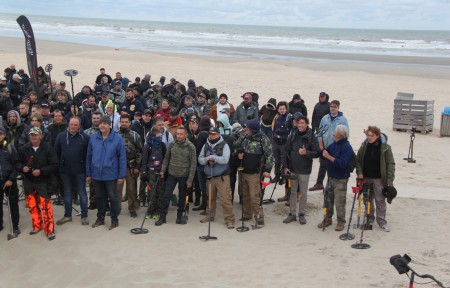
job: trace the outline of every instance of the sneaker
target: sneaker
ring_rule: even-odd
[[[56,225],[62,225],[68,222],[72,222],[72,217],[64,217],[66,216],[63,217],[60,219],[56,221]]]
[[[299,223],[303,225],[305,225],[307,222],[305,217],[304,214],[299,214]]]
[[[231,222],[227,222],[226,225],[228,229],[234,229],[235,225],[235,224]]]
[[[130,217],[132,218],[136,218],[137,216],[137,215],[136,211],[130,211]]]
[[[292,222],[295,221],[296,221],[296,216],[291,214],[290,212],[287,218],[283,220],[283,223],[287,224]]]
[[[89,225],[89,221],[87,217],[83,217],[82,219],[81,217],[81,224],[84,225]]]
[[[103,220],[100,220],[98,218],[94,224],[93,223],[91,227],[94,228],[96,228],[97,227],[105,224]]]
[[[323,190],[324,188],[323,184],[315,184],[313,187],[309,188],[309,191],[312,191]]]
[[[166,220],[165,219],[160,217],[155,223],[156,226],[160,226],[165,223],[166,223]]]
[[[182,224],[182,222],[181,217],[177,217],[176,222],[176,224]]]
[[[118,222],[111,222],[111,224],[109,228],[109,230],[111,230],[119,226]]]
[[[29,232],[30,235],[34,235],[39,233],[41,230],[33,230]]]
[[[343,231],[345,227],[344,224],[338,223],[335,228],[335,231]]]
[[[55,233],[52,233],[47,236],[49,241],[50,241],[54,240],[56,236],[55,237]]]
[[[387,223],[381,226],[382,230],[386,232],[390,232],[390,229]]]

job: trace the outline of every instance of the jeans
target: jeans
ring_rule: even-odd
[[[182,216],[185,209],[186,196],[187,190],[187,177],[176,177],[168,174],[165,183],[164,193],[161,207],[160,218],[165,219],[168,212],[168,209],[173,192],[177,183],[178,183],[179,195],[178,201],[177,218]]]
[[[4,182],[1,183],[0,190],[0,199],[3,202],[4,197],[9,197],[9,202],[11,210],[11,215],[13,226],[14,229],[18,229],[19,221],[19,214],[18,197],[18,193],[17,180],[12,180],[13,184],[11,187],[3,188]],[[1,207],[0,210],[0,226],[3,224],[3,207]]]
[[[88,215],[87,209],[88,203],[86,188],[86,176],[84,173],[71,175],[62,173],[60,175],[63,184],[64,190],[64,206],[65,210],[64,215],[66,217],[72,217],[72,205],[74,188],[76,188],[80,198],[81,216],[82,218],[86,218]]]
[[[94,184],[96,195],[96,201],[98,210],[97,215],[97,220],[104,221],[106,212],[106,203],[109,197],[111,208],[110,207],[111,216],[111,223],[118,223],[119,205],[117,189],[117,180],[109,180],[105,181],[101,180],[94,180]]]

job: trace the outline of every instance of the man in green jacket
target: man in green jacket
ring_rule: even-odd
[[[367,138],[362,144],[357,154],[357,159],[356,172],[359,178],[365,178],[368,184],[373,184],[373,192],[369,196],[370,205],[374,208],[373,203],[375,198],[376,210],[376,220],[379,225],[384,231],[389,232],[390,229],[385,219],[386,213],[386,198],[383,194],[383,189],[387,187],[393,187],[393,183],[395,176],[395,161],[392,152],[391,146],[387,144],[387,137],[381,133],[379,128],[375,126],[369,126],[365,133],[366,133]],[[375,219],[374,212],[375,209],[371,209],[369,222],[373,223]],[[388,198],[389,204],[392,199]]]
[[[184,126],[180,126],[176,132],[176,141],[172,142],[169,146],[164,159],[161,170],[161,176],[162,178],[166,177],[165,184],[164,193],[161,207],[160,218],[155,223],[156,227],[166,223],[166,217],[170,201],[173,192],[177,183],[179,190],[179,197],[176,224],[184,224],[182,218],[185,207],[187,189],[192,187],[192,184],[196,169],[197,163],[196,151],[195,147],[187,138],[187,131]]]

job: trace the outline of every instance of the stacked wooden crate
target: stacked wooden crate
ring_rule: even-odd
[[[398,92],[397,96],[394,100],[393,125],[393,130],[397,130],[408,131],[414,128],[418,131],[424,134],[433,130],[434,113],[434,100],[413,100],[414,94],[408,93]]]

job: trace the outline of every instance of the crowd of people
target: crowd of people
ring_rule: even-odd
[[[187,203],[194,203],[194,210],[203,215],[202,223],[215,220],[217,196],[221,202],[225,226],[233,230],[236,221],[233,209],[235,197],[242,206],[242,221],[255,220],[260,228],[265,225],[262,203],[262,183],[269,181],[285,186],[285,195],[277,200],[287,204],[290,213],[283,223],[298,221],[303,225],[307,223],[306,210],[308,191],[322,190],[328,193],[324,206],[328,207],[325,219],[318,224],[319,229],[331,225],[335,206],[337,218],[336,231],[343,231],[345,223],[347,186],[352,167],[356,165],[356,175],[373,188],[366,204],[371,202],[370,223],[376,221],[384,231],[390,231],[386,219],[386,198],[390,204],[395,195],[394,181],[395,163],[386,135],[375,126],[369,126],[366,131],[366,138],[356,154],[348,141],[349,122],[340,110],[340,101],[330,99],[327,93],[321,92],[311,114],[311,126],[305,102],[299,94],[294,94],[290,102],[270,98],[266,104],[260,106],[258,93],[248,91],[241,96],[242,102],[234,106],[225,93],[218,94],[217,89],[198,86],[192,78],[185,85],[173,78],[167,84],[164,75],[155,84],[148,73],[132,82],[118,71],[113,79],[102,67],[92,87],[85,85],[77,94],[68,92],[64,81],[53,81],[40,66],[36,86],[22,68],[16,71],[14,64],[9,66],[0,80],[0,111],[3,121],[0,127],[0,198],[7,197],[11,208],[12,232],[20,235],[17,180],[21,177],[27,205],[32,219],[32,236],[43,230],[49,240],[55,239],[51,195],[62,195],[64,200],[64,216],[56,221],[56,226],[72,222],[73,202],[81,207],[81,225],[89,225],[88,210],[98,210],[93,228],[104,225],[106,214],[111,216],[110,230],[118,227],[122,201],[127,201],[129,216],[136,218],[141,205],[149,205],[145,217],[155,219],[155,225],[160,226],[166,223],[170,204],[177,206],[176,224],[186,224],[185,212]],[[319,159],[319,172],[314,186],[307,189],[315,157]],[[3,230],[3,212],[0,208],[0,229]],[[173,192],[178,184],[178,193]]]

